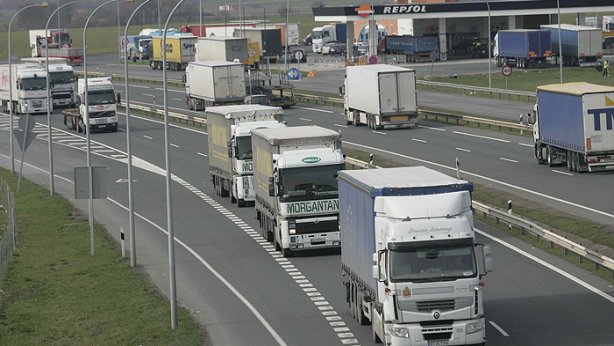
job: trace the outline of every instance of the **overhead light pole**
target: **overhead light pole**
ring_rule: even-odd
[[[170,285],[169,296],[171,307],[171,327],[174,331],[177,325],[176,308],[177,295],[176,294],[175,261],[174,244],[174,235],[172,211],[171,180],[171,173],[169,149],[169,130],[168,107],[168,87],[166,61],[167,49],[166,51],[167,31],[170,20],[175,12],[185,0],[179,0],[168,16],[162,33],[163,37],[162,48],[162,54],[163,62],[162,66],[163,72],[163,87],[164,121],[165,151],[166,187],[167,226],[168,240],[169,268],[169,283]]]
[[[29,8],[37,7],[48,8],[48,3],[46,2],[36,4],[32,4],[24,7],[20,9],[14,14],[9,23],[8,30],[8,53],[9,85],[12,85],[9,88],[9,114],[10,132],[9,139],[10,153],[11,169],[11,173],[15,173],[14,158],[13,130],[13,114],[12,83],[12,74],[11,39],[11,32],[12,24],[15,18],[23,11]]]
[[[488,60],[489,82],[489,88],[492,88],[492,66],[491,68],[492,62],[492,53],[491,44],[492,46],[491,39],[491,10],[489,2],[490,1],[486,1],[486,2],[488,9],[488,21],[487,25],[488,43]]]
[[[50,195],[54,195],[54,171],[52,147],[51,115],[52,105],[52,100],[50,86],[49,64],[49,60],[48,43],[45,46],[45,58],[46,80],[47,100],[47,104],[48,144],[49,177]],[[46,23],[45,30],[45,35],[48,35],[48,29],[52,18],[57,12],[58,18],[58,29],[59,27],[59,13],[60,9],[66,6],[79,2],[80,1],[72,1],[57,7],[57,9],[52,12],[48,19]],[[59,6],[59,0],[58,1]]]
[[[125,39],[123,48],[126,55],[124,62],[124,68],[126,111],[126,128],[127,144],[128,166],[128,186],[129,220],[130,252],[130,259],[131,267],[136,267],[136,246],[135,233],[134,210],[133,194],[132,173],[132,163],[131,140],[130,100],[129,93],[128,63],[127,54],[128,43]],[[128,30],[131,22],[134,16],[144,5],[148,4],[152,0],[145,0],[131,14],[127,21],[124,32],[124,37],[127,38]]]
[[[94,9],[86,20],[83,32],[83,50],[84,48],[83,56],[84,90],[84,106],[85,112],[84,117],[86,125],[85,127],[86,131],[86,163],[88,170],[88,181],[89,195],[88,202],[90,237],[91,256],[94,256],[94,221],[93,198],[93,179],[91,159],[90,130],[89,108],[88,85],[87,56],[87,34],[88,24],[96,12],[106,5],[119,1],[134,2],[134,0],[108,0]]]
[[[560,6],[560,2],[561,1],[557,0],[557,4],[558,18],[557,17],[558,25],[558,33],[559,53],[559,60],[560,80],[560,84],[563,84],[563,58],[562,51],[561,30],[561,17]]]

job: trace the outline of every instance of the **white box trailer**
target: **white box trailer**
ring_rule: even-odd
[[[389,65],[376,64],[372,65],[350,66],[346,67],[345,83],[340,92],[344,97],[344,114],[347,124],[359,125],[364,124],[373,129],[378,129],[389,126],[403,127],[416,125],[418,116],[417,105],[416,82],[415,70]]]
[[[211,61],[207,62],[190,62],[187,67],[185,73],[185,80],[186,100],[188,108],[192,110],[201,110],[209,106],[225,105],[242,103],[243,99],[247,96],[246,89],[244,66],[243,64],[224,61]]]
[[[246,38],[222,36],[213,36],[209,37],[199,37],[196,46],[196,62],[221,61],[246,63],[248,58],[248,41]]]

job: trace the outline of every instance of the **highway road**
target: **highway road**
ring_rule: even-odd
[[[177,244],[178,299],[207,327],[215,345],[308,345],[371,344],[369,328],[358,325],[350,318],[340,280],[340,255],[332,253],[312,253],[283,260],[273,247],[257,235],[253,208],[239,208],[216,196],[207,177],[206,133],[174,126],[171,130],[174,215]],[[572,266],[477,222],[481,240],[493,246],[495,271],[486,277],[486,297],[487,333],[490,343],[496,345],[606,345],[614,339],[609,321],[614,320],[614,289],[606,283]],[[347,147],[367,146],[367,150],[384,150],[413,164],[427,164],[426,159],[446,173],[451,173],[444,165],[452,165],[455,156],[460,156],[465,177],[474,180],[499,180],[508,184],[508,188],[545,188],[555,193],[563,186],[575,189],[562,198],[582,202],[579,190],[598,201],[607,202],[612,190],[609,174],[570,175],[561,168],[559,174],[535,163],[527,146],[527,139],[465,128],[423,122],[419,128],[399,131],[371,131],[364,128],[344,127],[337,110],[301,105],[286,112],[289,125],[312,123],[341,130]],[[164,201],[162,129],[161,123],[143,119],[133,121],[133,152],[135,156],[135,205],[139,217],[137,221],[138,260],[164,293],[168,291]],[[122,122],[119,133],[94,134],[94,164],[107,166],[108,201],[96,201],[96,216],[117,238],[119,226],[128,224],[126,212],[121,206],[127,206],[125,151],[125,127]],[[72,167],[85,165],[83,136],[64,131],[59,115],[53,117],[56,171],[59,191],[69,198],[72,194]],[[26,176],[44,185],[48,180],[42,171],[48,166],[45,136],[42,132],[26,154]],[[8,167],[8,136],[0,135],[0,165]],[[7,134],[7,116],[0,116],[0,133]],[[603,210],[612,214],[610,203],[603,203]],[[77,205],[86,210],[86,204],[76,201]],[[45,117],[36,117],[38,122],[45,123]],[[46,132],[40,124],[35,131]],[[467,171],[480,174],[480,179]]]

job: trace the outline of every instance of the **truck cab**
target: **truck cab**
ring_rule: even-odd
[[[115,94],[115,90],[110,77],[100,77],[98,78],[88,78],[87,93],[87,100],[85,93],[85,80],[81,78],[78,82],[78,98],[77,96],[78,112],[70,109],[64,111],[65,123],[69,128],[77,129],[80,132],[86,130],[88,122],[91,131],[108,131],[117,132],[118,128],[118,118],[116,112],[116,104],[120,102],[120,96]],[[86,102],[88,106],[86,109]]]
[[[312,31],[312,51],[319,54],[322,53],[322,48],[323,44],[336,40],[336,36],[335,27],[331,25],[327,25],[320,27],[315,27]]]

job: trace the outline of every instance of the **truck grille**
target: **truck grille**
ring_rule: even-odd
[[[31,103],[33,108],[41,108],[43,104],[43,101],[41,100],[33,100]]]
[[[449,300],[442,300],[424,301],[420,301],[416,302],[416,307],[419,312],[429,312],[435,310],[446,311],[455,309],[455,302],[454,298]]]
[[[425,313],[429,313],[433,311],[433,310],[446,311],[456,310],[469,307],[473,305],[474,301],[474,296],[469,296],[467,297],[460,297],[456,299],[436,300],[423,300],[419,301],[407,300],[399,299],[399,308],[404,311],[420,312]]]
[[[431,322],[426,322],[420,323],[423,337],[426,341],[445,340],[450,340],[452,336],[453,329],[451,321],[435,321]]]
[[[327,220],[329,221],[312,222],[300,223],[296,222],[296,234],[309,234],[314,233],[327,232],[338,231],[338,220]]]

